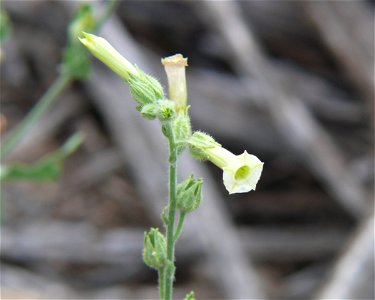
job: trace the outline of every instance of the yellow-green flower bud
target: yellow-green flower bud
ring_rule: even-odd
[[[185,109],[187,105],[187,91],[186,84],[185,69],[187,65],[187,58],[183,58],[182,54],[178,54],[162,59],[162,64],[164,65],[166,73],[167,73],[169,89],[169,98],[176,102],[176,111],[178,112]]]
[[[144,240],[143,259],[146,265],[152,268],[159,270],[165,266],[167,261],[166,250],[166,242],[165,237],[161,234],[157,228],[151,228],[149,232],[144,232]]]
[[[92,34],[87,33],[83,32],[84,38],[79,38],[82,44],[86,46],[94,56],[100,60],[110,68],[121,77],[127,81],[130,75],[136,76],[139,75],[137,68],[126,59],[108,43],[105,39]]]
[[[177,187],[177,207],[180,211],[185,213],[189,213],[198,208],[201,202],[202,198],[202,189],[203,179],[194,179],[192,174],[187,179],[180,183]]]
[[[259,181],[263,167],[263,163],[256,156],[248,154],[245,150],[242,155],[235,155],[218,144],[215,147],[215,141],[209,136],[202,133],[194,133],[189,140],[189,145],[194,154],[201,159],[207,159],[223,170],[223,181],[226,188],[230,194],[235,193],[242,193],[255,190],[257,182]]]

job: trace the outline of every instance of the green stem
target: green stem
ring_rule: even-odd
[[[185,212],[180,212],[179,218],[176,230],[174,234],[174,241],[176,242],[178,239],[182,231],[182,229],[186,214]]]
[[[177,148],[175,143],[175,139],[173,127],[170,121],[167,126],[169,145],[169,209],[167,229],[166,237],[167,239],[167,265],[165,269],[165,288],[164,292],[165,300],[171,300],[173,291],[174,269],[175,271],[174,262],[174,248],[175,244],[174,235],[174,229],[176,206],[177,194],[176,190],[177,184]]]
[[[162,269],[158,271],[159,283],[159,292],[160,298],[161,300],[164,299],[165,291],[165,279],[164,281],[165,274],[165,268],[162,268]]]
[[[72,79],[71,75],[61,74],[50,87],[43,96],[22,121],[6,140],[0,149],[0,158],[3,159],[20,141],[27,132],[40,118],[56,100],[58,95],[66,88]]]

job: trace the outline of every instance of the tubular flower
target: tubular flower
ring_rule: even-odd
[[[185,69],[187,65],[187,58],[183,58],[182,54],[176,54],[162,59],[162,65],[163,63],[168,78],[169,94],[170,99],[176,102],[176,111],[178,112],[182,110],[186,109],[187,97],[187,89],[186,84]]]
[[[255,190],[257,182],[259,181],[263,168],[263,163],[255,156],[247,153],[247,151],[240,155],[236,155],[224,148],[209,136],[200,132],[196,132],[191,136],[189,143],[191,152],[194,157],[201,159],[207,159],[223,170],[223,181],[226,188],[230,194],[237,193],[243,193]]]
[[[132,64],[125,58],[116,50],[112,46],[109,42],[103,38],[99,37],[95,35],[83,32],[84,38],[79,38],[82,44],[86,46],[94,56],[100,60],[104,63],[116,73],[127,81],[129,80],[130,75],[136,76],[140,74],[136,67]]]

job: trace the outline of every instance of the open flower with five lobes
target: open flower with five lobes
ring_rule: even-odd
[[[193,156],[199,159],[207,159],[223,170],[223,181],[226,188],[230,194],[237,193],[243,193],[255,190],[257,182],[259,181],[263,168],[263,163],[255,156],[250,154],[245,151],[240,155],[236,155],[224,148],[211,137],[201,132],[195,132],[189,140],[190,151]]]

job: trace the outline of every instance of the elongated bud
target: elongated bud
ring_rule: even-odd
[[[187,179],[180,183],[177,187],[177,208],[182,212],[189,213],[198,208],[201,202],[202,198],[202,189],[203,179],[194,179],[192,174]]]
[[[186,84],[185,69],[187,65],[187,58],[183,58],[182,54],[178,54],[162,59],[162,64],[164,65],[166,73],[167,73],[169,89],[169,98],[176,102],[176,111],[178,112],[185,109],[187,105],[187,91]]]
[[[144,242],[143,259],[146,265],[152,268],[159,270],[165,266],[167,261],[166,250],[166,242],[165,237],[161,234],[157,228],[151,228],[149,232],[144,232]]]
[[[136,76],[139,75],[137,68],[126,59],[108,43],[105,39],[89,33],[83,32],[84,38],[79,38],[82,44],[86,46],[94,56],[100,60],[110,68],[121,77],[127,81],[130,75]]]
[[[92,54],[104,63],[128,83],[133,98],[141,105],[140,110],[143,105],[149,104],[164,98],[164,92],[160,83],[154,78],[144,72],[136,66],[132,64],[111,46],[105,39],[91,34],[83,33],[85,37],[79,40],[89,49]]]

